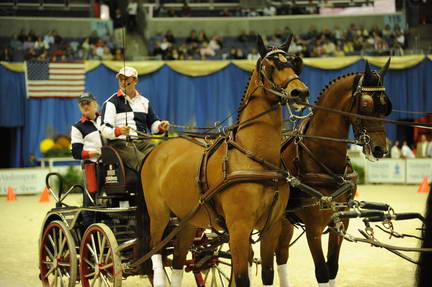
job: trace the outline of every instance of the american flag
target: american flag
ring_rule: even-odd
[[[37,61],[28,61],[26,64],[26,79],[27,97],[35,97],[40,98],[44,97],[59,98],[69,98],[78,97],[84,92],[85,86],[85,69],[84,62],[59,62]]]

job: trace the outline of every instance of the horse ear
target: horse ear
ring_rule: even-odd
[[[293,37],[293,35],[291,32],[288,37],[286,42],[281,46],[281,49],[288,53],[289,48]]]
[[[257,44],[258,52],[260,53],[261,59],[263,59],[267,53],[267,49],[266,48],[263,40],[261,36],[259,35],[257,35]]]
[[[382,79],[383,77],[384,79],[384,76],[388,69],[391,61],[391,58],[389,58],[387,62],[384,66],[379,72],[379,73]]]
[[[365,72],[364,71],[365,76],[371,75],[370,74],[372,73],[371,69],[367,60],[366,59]]]

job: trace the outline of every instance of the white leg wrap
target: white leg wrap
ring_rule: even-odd
[[[330,279],[329,282],[329,286],[332,287],[336,287],[336,279]]]
[[[182,283],[183,273],[183,269],[173,269],[171,275],[171,286],[174,287],[181,287]]]
[[[160,254],[156,254],[151,257],[152,262],[154,274],[153,279],[153,286],[156,287],[163,287],[167,286],[165,284],[166,280],[164,270],[163,271],[162,257]]]
[[[253,273],[253,265],[248,265],[248,275],[251,286],[252,285]]]
[[[318,286],[321,287],[329,287],[329,283],[328,282],[326,283],[318,283]]]
[[[273,287],[273,285],[263,285],[263,287]]]
[[[286,264],[281,264],[283,265],[278,265],[277,270],[278,268],[278,273],[279,277],[280,287],[290,287],[289,281],[288,278],[288,265]]]

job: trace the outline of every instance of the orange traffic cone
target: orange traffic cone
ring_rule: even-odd
[[[49,202],[50,196],[49,198],[49,193],[47,187],[45,187],[40,196],[39,201],[40,202]]]
[[[428,193],[429,191],[429,178],[428,176],[424,176],[422,181],[420,185],[419,184],[418,193]]]
[[[5,201],[16,201],[16,196],[14,192],[12,187],[9,186],[7,189],[7,200]]]

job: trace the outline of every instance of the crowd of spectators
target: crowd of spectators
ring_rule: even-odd
[[[424,134],[420,136],[419,141],[414,145],[408,145],[407,141],[403,141],[401,146],[400,141],[395,141],[390,150],[390,158],[402,158],[406,159],[417,158],[432,158],[432,138],[429,138]]]
[[[123,60],[123,50],[121,46],[112,36],[100,37],[93,31],[90,36],[83,38],[71,38],[65,39],[54,30],[48,32],[44,35],[37,35],[32,29],[27,33],[23,28],[19,34],[14,35],[9,41],[9,45],[1,48],[0,61],[19,61],[38,60],[61,61],[92,60]]]
[[[281,1],[277,5],[272,1],[267,1],[264,7],[260,8],[250,8],[239,5],[232,8],[222,8],[217,9],[213,7],[210,9],[200,9],[198,8],[192,9],[189,4],[194,2],[201,3],[201,1],[189,1],[184,0],[176,2],[182,2],[182,6],[179,8],[165,5],[163,1],[159,2],[155,9],[154,14],[155,17],[200,17],[204,16],[225,17],[251,17],[266,16],[287,15],[310,14],[320,14],[320,9],[327,8],[335,8],[333,1],[327,0],[309,0],[306,5],[300,5],[294,0],[289,1],[285,0]],[[373,5],[373,0],[355,1],[352,0],[347,3],[347,7],[358,6],[368,6]],[[211,7],[213,3],[206,3]],[[169,1],[173,3],[177,1]]]
[[[370,29],[352,24],[345,31],[336,25],[331,31],[327,26],[319,30],[312,24],[306,33],[295,35],[290,47],[290,52],[303,57],[320,57],[362,55],[404,55],[404,49],[408,48],[405,32],[397,24],[392,28],[387,24],[383,30],[376,26]],[[248,33],[243,32],[236,37],[223,37],[219,35],[207,36],[206,32],[191,30],[189,37],[177,37],[169,30],[164,34],[154,35],[149,42],[149,54],[164,60],[219,59],[245,59],[254,60],[259,57],[256,50],[256,34],[253,30]],[[286,40],[291,31],[288,26],[281,30],[277,30],[271,35],[265,36],[265,44],[271,46],[278,46]]]

